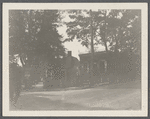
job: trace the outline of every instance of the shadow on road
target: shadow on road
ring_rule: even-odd
[[[141,109],[141,82],[139,81],[131,81],[133,82],[128,82],[120,84],[112,84],[102,85],[94,87],[73,87],[62,89],[61,88],[57,89],[46,90],[38,87],[36,87],[32,90],[24,91],[21,93],[21,97],[19,99],[15,110],[137,110]],[[14,109],[15,108],[11,109],[14,110]]]

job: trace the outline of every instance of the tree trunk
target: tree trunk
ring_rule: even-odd
[[[104,40],[105,51],[108,52],[108,49],[106,41]]]
[[[121,29],[119,27],[117,32],[119,32],[117,33],[116,32],[115,38],[116,42],[115,48],[115,52],[118,53],[119,51],[118,52],[119,46],[119,42],[120,36],[121,32],[120,34]],[[118,34],[119,35],[117,36],[116,36],[117,34]]]
[[[105,23],[104,28],[105,26],[104,31],[104,36],[103,40],[106,52],[108,52],[108,50],[106,38],[106,21],[107,19],[106,14],[106,10],[105,13]]]
[[[92,14],[92,10],[90,10],[91,22],[91,69],[90,74],[91,72],[91,78],[93,75],[93,70],[94,56],[94,50],[93,37],[93,25]]]
[[[113,52],[117,53],[118,51],[118,36],[117,38],[115,34],[116,45],[115,43],[115,51]]]

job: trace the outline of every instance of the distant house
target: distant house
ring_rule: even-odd
[[[126,52],[119,53],[115,53],[110,51],[109,52],[103,51],[99,52],[95,52],[94,55],[94,66],[95,70],[98,74],[102,73],[111,72],[111,73],[117,71],[124,71],[128,64],[129,56],[130,55]],[[81,54],[79,55],[80,59],[80,63],[84,69],[88,71],[90,68],[91,57],[91,53],[87,53],[85,54]]]
[[[107,51],[103,51],[99,52],[95,52],[94,55],[94,62],[99,62],[97,61],[105,60],[107,56],[105,55],[107,55],[106,52]],[[82,63],[86,62],[90,62],[91,60],[91,53],[87,53],[85,54],[81,54],[79,55],[80,59],[81,64]]]
[[[108,58],[106,51],[103,51],[99,52],[95,52],[94,55],[94,66],[95,72],[96,70],[101,72],[102,73],[106,72],[107,70],[107,56]],[[80,63],[83,69],[84,68],[88,73],[90,69],[91,56],[91,53],[87,53],[85,54],[81,54],[79,55],[80,59]],[[97,73],[99,73],[98,71]]]

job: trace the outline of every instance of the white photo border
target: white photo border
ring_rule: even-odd
[[[3,116],[58,116],[93,116],[101,116],[105,117],[116,116],[122,117],[137,116],[148,116],[148,3],[3,3],[3,14],[2,12],[3,18],[3,23],[2,21],[3,29],[2,27],[3,35],[2,39],[3,37],[2,43],[3,43],[2,47],[3,55],[3,75],[2,82],[3,82],[2,86],[2,90],[3,96],[2,94],[3,103],[2,101],[3,107],[2,105],[3,112]],[[45,9],[49,10],[56,9],[95,9],[95,8],[104,9],[140,9],[141,11],[142,20],[141,18],[142,23],[141,28],[142,33],[141,46],[142,47],[141,54],[141,62],[141,70],[141,77],[142,77],[141,81],[142,93],[141,91],[142,97],[142,109],[138,111],[130,110],[126,111],[122,110],[116,111],[87,111],[10,111],[9,108],[9,25],[9,10],[15,10],[36,9]]]

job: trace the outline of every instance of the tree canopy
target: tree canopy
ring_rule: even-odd
[[[12,55],[18,54],[18,55],[21,59],[23,66],[26,62],[31,63],[35,63],[39,61],[40,60],[48,60],[52,62],[55,61],[64,55],[64,48],[61,41],[62,36],[58,33],[57,29],[60,18],[59,12],[56,10],[10,10],[9,13],[9,42],[10,40],[9,54]]]
[[[123,51],[129,49],[133,51],[136,51],[140,49],[141,31],[141,11],[139,10],[111,10],[107,9],[109,10],[102,10],[92,11],[92,14],[90,14],[90,10],[66,10],[69,14],[69,18],[73,20],[70,22],[66,22],[67,27],[67,31],[66,31],[69,37],[64,41],[71,41],[75,39],[77,39],[83,45],[87,47],[89,47],[91,36],[91,28],[90,24],[92,21],[92,27],[93,39],[94,41],[93,46],[101,44],[101,45],[105,46],[105,50],[108,51],[108,50],[115,51]]]
[[[91,40],[91,31],[93,36],[93,47],[97,45],[101,45],[105,46],[106,51],[119,51],[131,50],[135,52],[140,52],[141,34],[141,10],[100,10],[95,11],[85,10],[65,10],[69,16],[71,20],[65,23],[67,27],[67,32],[68,38],[63,42],[72,41],[76,39],[84,46],[90,48]],[[61,41],[62,37],[58,32],[57,28],[61,22],[61,16],[63,12],[62,11],[58,12],[58,10],[9,10],[9,32],[10,48],[9,46],[10,55],[18,54],[18,57],[21,58],[22,64],[25,64],[25,62],[30,62],[32,63],[41,60],[46,60],[55,61],[64,55],[64,48]]]

